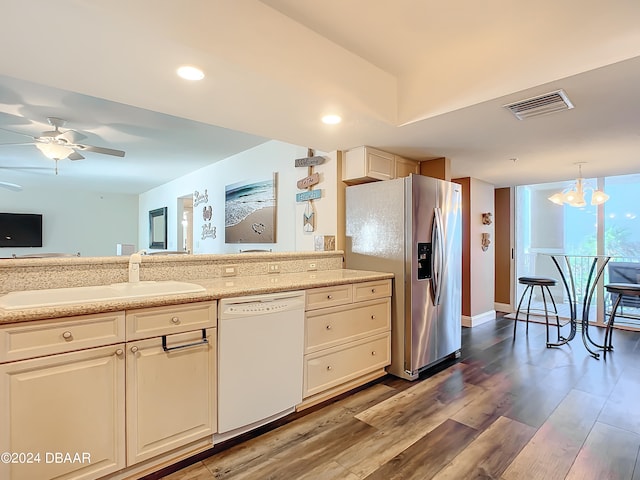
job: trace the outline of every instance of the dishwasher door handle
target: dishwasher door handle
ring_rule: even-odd
[[[167,335],[162,336],[162,346],[164,351],[167,352],[192,347],[208,344],[208,340],[206,337],[206,329],[202,329],[202,338],[200,341],[182,345],[171,347],[167,347]]]

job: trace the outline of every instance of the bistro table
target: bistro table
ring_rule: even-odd
[[[578,300],[573,266],[579,261],[590,264],[588,275],[583,288],[581,322],[581,333],[583,342],[586,349],[594,358],[599,359],[600,354],[590,348],[606,349],[606,345],[599,345],[591,339],[589,332],[589,313],[592,299],[598,282],[611,256],[603,255],[578,255],[556,254],[546,254],[550,256],[557,268],[569,300],[571,330],[567,337],[561,337],[558,343],[547,343],[547,347],[555,347],[565,345],[575,337],[577,330],[577,314]],[[564,270],[563,264],[566,268],[566,275]]]

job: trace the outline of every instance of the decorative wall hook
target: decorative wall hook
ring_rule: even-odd
[[[489,212],[485,213],[482,213],[482,224],[487,225],[491,225],[492,223],[492,214]]]

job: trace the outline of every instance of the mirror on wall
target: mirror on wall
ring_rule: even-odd
[[[167,207],[163,207],[149,211],[149,249],[167,249]]]

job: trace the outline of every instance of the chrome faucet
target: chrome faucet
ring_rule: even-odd
[[[128,268],[129,282],[136,283],[140,281],[140,265],[142,260],[141,256],[147,252],[145,250],[141,250],[138,252],[130,255],[129,264]]]

